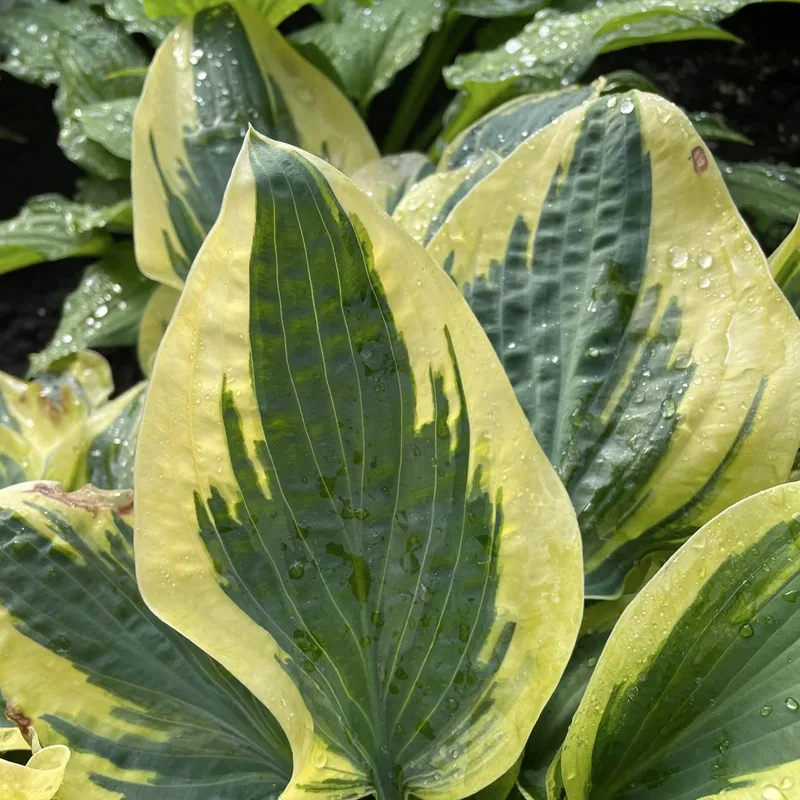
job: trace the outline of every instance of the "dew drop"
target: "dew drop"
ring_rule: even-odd
[[[707,276],[702,276],[698,281],[698,286],[703,289],[708,288],[711,283],[711,279]]]
[[[754,630],[752,625],[748,623],[744,623],[739,629],[739,635],[743,638],[751,638],[754,634]]]
[[[628,115],[634,110],[634,106],[633,102],[628,98],[624,98],[620,104],[620,113],[624,115]]]
[[[697,264],[703,269],[708,269],[712,266],[713,260],[712,255],[706,252],[701,252],[697,258]]]
[[[763,800],[785,800],[785,796],[777,787],[770,785],[764,787],[762,794]]]
[[[676,269],[682,269],[686,267],[688,260],[688,253],[684,248],[677,246],[673,246],[668,250],[669,262],[672,267]]]
[[[772,712],[772,707],[768,705],[764,705],[760,710],[760,713],[762,717],[766,717],[770,715]]]
[[[795,589],[793,590],[789,590],[783,593],[782,598],[785,602],[795,604],[800,596],[800,590]]]
[[[800,705],[796,699],[792,697],[788,697],[785,701],[786,708],[792,711],[797,711]]]
[[[670,395],[661,403],[661,412],[663,419],[668,419],[675,415],[676,409],[676,405],[674,400]]]

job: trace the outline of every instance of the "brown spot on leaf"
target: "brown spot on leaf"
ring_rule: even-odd
[[[23,736],[27,740],[32,723],[32,720],[24,713],[22,709],[15,705],[8,699],[5,705],[5,716],[18,727]]]
[[[80,508],[88,511],[95,517],[100,510],[110,509],[123,516],[131,513],[133,509],[133,499],[132,492],[125,490],[112,491],[99,489],[91,484],[72,492],[66,493],[60,484],[48,482],[35,483],[29,491],[33,493],[39,493],[53,500],[73,508]]]
[[[696,146],[692,151],[692,160],[695,173],[699,174],[705,172],[708,167],[708,159],[706,154],[704,148],[700,146]]]

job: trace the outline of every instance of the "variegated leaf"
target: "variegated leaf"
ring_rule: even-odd
[[[137,347],[137,357],[143,373],[148,376],[152,373],[153,364],[159,347],[171,319],[180,296],[180,292],[169,286],[161,285],[154,292],[145,308],[141,322]]]
[[[512,766],[568,659],[582,611],[582,577],[577,526],[566,493],[540,449],[483,332],[449,278],[357,186],[319,159],[251,132],[235,168],[217,224],[200,252],[156,360],[136,454],[137,570],[143,595],[155,612],[223,663],[274,712],[293,746],[294,775],[282,797],[356,798],[374,792],[380,797],[462,798],[486,786]]]
[[[160,282],[180,289],[196,253],[217,216],[225,187],[248,124],[277,139],[293,143],[324,157],[348,173],[379,157],[375,144],[360,117],[337,88],[314,67],[303,59],[258,12],[244,4],[224,4],[184,19],[156,52],[134,122],[133,175],[136,257],[142,272]]]
[[[538,439],[567,486],[581,524],[589,596],[616,596],[630,567],[652,551],[674,548],[712,516],[748,494],[786,480],[800,440],[800,324],[769,275],[766,260],[731,201],[719,170],[684,114],[657,96],[635,92],[585,103],[530,137],[457,203],[443,221],[400,215],[414,199],[424,208],[423,184],[405,198],[395,215],[428,241],[427,250],[460,286],[493,343]]]
[[[72,751],[58,796],[62,800],[140,800],[223,797],[227,800],[274,800],[286,784],[292,771],[287,741],[269,712],[226,670],[155,617],[143,603],[136,585],[133,556],[132,498],[129,492],[105,492],[89,487],[66,495],[56,483],[35,483],[0,491],[0,555],[3,579],[0,583],[0,685],[9,712],[24,731],[35,730],[48,752]],[[51,795],[13,794],[13,787],[24,787],[15,777],[3,799],[48,800]],[[0,789],[6,764],[0,761]]]
[[[632,800],[712,800],[793,800],[800,786],[800,760],[796,744],[800,711],[800,484],[790,484],[767,490],[730,508],[703,527],[675,555],[627,608],[611,635],[572,724],[562,753],[561,773],[570,800],[626,797]]]
[[[770,256],[769,261],[770,270],[775,280],[797,313],[800,313],[800,216],[791,232],[777,250]]]
[[[111,371],[105,359],[95,353],[83,352],[63,359],[52,365],[49,371],[40,374],[30,383],[0,372],[0,488],[31,480],[42,479],[57,480],[69,487],[82,486],[87,452],[87,422],[91,413],[105,402],[112,390]]]

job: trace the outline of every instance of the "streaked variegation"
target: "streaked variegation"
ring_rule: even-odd
[[[425,186],[407,195],[396,213],[418,235],[417,227],[439,226],[426,249],[461,288],[496,348],[539,442],[566,484],[581,524],[589,595],[616,596],[631,565],[652,551],[674,548],[708,519],[742,497],[786,479],[800,440],[800,409],[795,388],[800,377],[800,324],[771,278],[765,258],[732,203],[713,159],[682,112],[661,98],[636,92],[585,103],[530,137],[463,198],[446,217],[429,223],[399,214]]]
[[[435,174],[418,183],[408,191],[393,212],[393,216],[415,239],[427,245],[460,201],[478,184],[493,171],[528,138],[569,110],[590,99],[598,98],[604,83],[602,78],[590,86],[570,88],[557,92],[523,96],[507,103],[481,119],[455,139],[443,152]]]
[[[578,530],[564,489],[539,447],[487,340],[451,280],[355,185],[323,161],[250,132],[233,173],[219,219],[199,255],[157,357],[141,428],[135,475],[137,572],[143,596],[155,612],[224,664],[274,713],[291,742],[295,770],[283,797],[357,798],[373,792],[380,798],[462,798],[492,782],[513,764],[568,659],[581,615],[582,579]]]
[[[348,173],[377,158],[378,151],[362,120],[339,90],[313,66],[304,60],[258,12],[242,2],[235,6],[224,4],[184,19],[160,47],[152,64],[134,121],[133,168],[136,255],[141,271],[158,281],[180,289],[197,251],[216,218],[228,178],[248,125],[280,140],[291,142],[323,157]]]
[[[571,728],[562,752],[561,771],[570,800],[600,799],[693,800],[700,798],[744,800],[793,800],[800,787],[800,764],[797,747],[800,702],[800,483],[771,488],[734,506],[707,524],[679,550],[625,611],[607,643]]]
[[[800,312],[800,216],[791,232],[769,259],[770,270],[776,282],[792,305],[796,312]]]
[[[0,689],[11,714],[25,731],[34,730],[46,748],[31,760],[43,759],[42,753],[71,754],[58,795],[61,800],[150,800],[154,798],[225,798],[229,800],[273,800],[289,780],[291,765],[289,746],[272,716],[236,679],[204,653],[158,620],[145,606],[136,587],[133,557],[132,498],[129,492],[105,492],[89,487],[67,495],[56,483],[30,483],[0,491],[0,651]],[[13,793],[1,792],[4,800],[49,800],[52,794]],[[0,761],[0,791],[5,770],[17,766]],[[25,786],[17,774],[11,784],[18,792]]]

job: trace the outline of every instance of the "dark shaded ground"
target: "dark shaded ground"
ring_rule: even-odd
[[[715,144],[715,151],[728,160],[755,160],[800,165],[800,46],[797,38],[800,27],[800,3],[767,3],[747,8],[725,23],[726,28],[747,41],[739,45],[721,42],[692,42],[657,45],[618,52],[599,58],[591,76],[619,69],[635,69],[653,80],[670,99],[689,110],[722,112],[729,124],[755,141],[752,147],[728,143]],[[0,197],[0,219],[12,216],[28,196],[46,192],[71,193],[79,171],[63,157],[56,143],[57,127],[51,109],[53,91],[32,87],[3,75],[0,85],[0,125],[26,138],[25,145],[0,138],[0,173],[4,182]],[[0,277],[0,369],[20,376],[26,371],[28,354],[43,348],[57,325],[62,299],[76,285],[85,262],[74,260],[32,267]],[[408,75],[408,69],[396,86],[374,102],[369,122],[380,142]],[[119,390],[127,388],[140,377],[132,349],[117,348],[103,352],[110,358]]]

